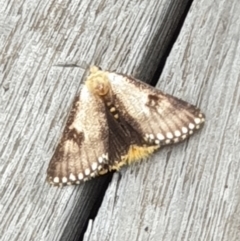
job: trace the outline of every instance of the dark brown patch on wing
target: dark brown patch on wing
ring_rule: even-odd
[[[75,142],[79,145],[81,145],[81,141],[84,139],[83,134],[84,133],[77,133],[75,129],[69,129],[69,128],[73,122],[76,117],[78,104],[79,100],[79,97],[75,97],[72,108],[68,117],[66,125],[64,129],[63,134],[57,147],[51,160],[50,161],[49,166],[47,172],[49,177],[50,176],[54,176],[55,171],[56,173],[56,168],[57,162],[60,162],[64,160],[64,147],[65,143],[67,140],[71,140]]]
[[[81,145],[84,140],[84,134],[82,132],[80,133],[79,134],[75,128],[72,129],[68,131],[70,132],[67,133],[65,138],[63,139],[66,139],[70,140],[74,142],[80,147]]]
[[[107,109],[106,113],[109,130],[109,163],[110,165],[121,161],[121,157],[127,154],[128,151],[130,146],[131,145],[135,144],[141,146],[145,143],[145,141],[140,133],[136,130],[132,124],[134,123],[128,121],[130,120],[126,120],[126,116],[124,116],[120,113],[118,113],[118,118],[115,118],[113,114],[108,110]]]
[[[151,107],[149,108],[157,107],[159,103],[161,100],[160,96],[155,95],[151,94],[149,94],[148,97],[148,103],[147,101],[146,106]]]

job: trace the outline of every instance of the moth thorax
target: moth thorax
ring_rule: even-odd
[[[100,73],[103,71],[99,71],[99,72],[92,74],[87,78],[86,84],[90,92],[91,92],[96,95],[103,96],[108,95],[111,88],[110,83],[107,77],[104,73]]]

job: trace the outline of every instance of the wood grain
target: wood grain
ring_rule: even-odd
[[[1,9],[0,20],[0,50],[1,81],[0,86],[0,193],[0,237],[2,241],[27,240],[76,240],[82,235],[95,204],[105,190],[109,180],[108,176],[100,178],[79,187],[69,187],[62,190],[49,186],[45,181],[47,167],[62,131],[74,97],[78,92],[81,82],[86,75],[90,64],[98,65],[105,69],[131,74],[145,81],[151,80],[169,45],[181,18],[190,1],[152,1],[146,0],[138,1],[134,0],[116,1],[112,0],[76,1],[61,0],[63,1],[6,1],[0,0]],[[74,63],[79,65],[83,68],[64,68],[54,66],[61,63],[66,64]]]
[[[208,241],[219,240],[232,241],[239,240],[240,234],[239,224],[240,220],[240,171],[240,130],[240,77],[239,73],[240,59],[240,8],[239,1],[212,1],[203,0],[194,1],[180,34],[173,48],[159,82],[159,88],[200,106],[206,115],[206,122],[205,127],[188,141],[179,145],[166,148],[161,151],[150,160],[123,170],[119,173],[114,174],[113,180],[106,194],[101,208],[94,222],[90,222],[84,240],[153,240],[157,241],[182,240],[201,240]]]

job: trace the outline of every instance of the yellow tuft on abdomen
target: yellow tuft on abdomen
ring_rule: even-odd
[[[128,153],[122,157],[120,162],[111,167],[111,170],[119,170],[122,166],[136,162],[149,157],[155,151],[161,147],[159,145],[151,146],[141,146],[131,145],[129,148]]]

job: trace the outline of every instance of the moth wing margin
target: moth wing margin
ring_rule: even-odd
[[[201,126],[204,121],[204,114],[196,107],[184,101],[170,95],[166,94],[159,90],[150,86],[145,83],[131,77],[111,72],[108,72],[108,77],[110,80],[112,89],[115,96],[115,103],[124,116],[130,123],[133,122],[133,126],[141,133],[149,144],[164,145],[180,142],[185,139]]]
[[[102,101],[91,94],[88,90],[86,86],[83,86],[78,97],[74,101],[63,135],[49,164],[47,172],[47,180],[52,184],[58,186],[74,184],[78,184],[100,174],[104,166],[108,161],[108,137],[107,122],[105,114],[105,107]]]

